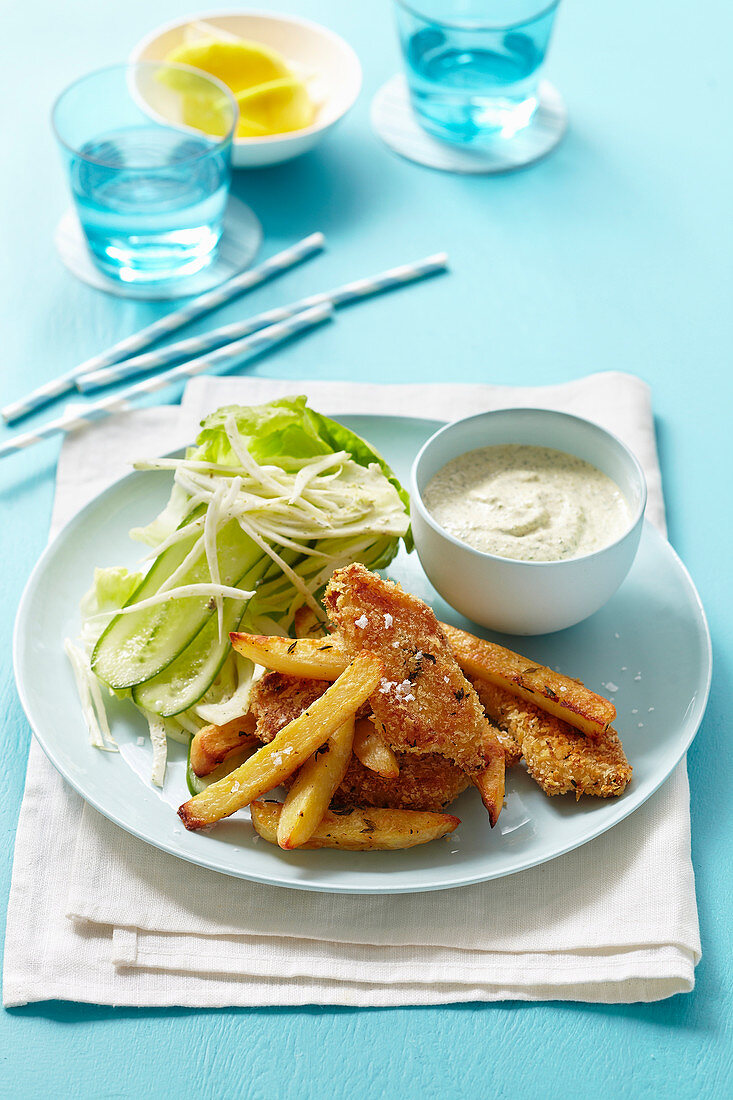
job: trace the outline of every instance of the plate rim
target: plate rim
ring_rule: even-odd
[[[701,598],[688,569],[668,539],[645,518],[641,538],[657,540],[662,552],[670,555],[686,582],[699,617],[704,650],[701,654],[705,669],[704,686],[697,694],[690,712],[683,720],[684,733],[681,750],[672,764],[640,801],[618,799],[612,821],[607,820],[552,853],[541,858],[529,857],[510,870],[464,875],[440,883],[392,884],[388,886],[345,886],[329,881],[295,881],[270,874],[259,874],[246,869],[242,871],[214,866],[211,860],[177,850],[173,842],[151,838],[132,824],[124,824],[67,772],[55,753],[53,741],[38,731],[31,715],[32,707],[20,672],[22,636],[26,621],[26,609],[43,574],[48,560],[56,553],[58,545],[73,537],[74,530],[98,505],[103,498],[120,490],[124,484],[142,478],[144,471],[132,471],[114,480],[71,517],[47,544],[26,581],[16,612],[13,633],[13,670],[16,688],[25,715],[34,736],[47,758],[62,778],[89,805],[117,827],[142,841],[183,861],[226,876],[280,888],[319,893],[370,895],[406,894],[448,890],[509,877],[549,862],[581,847],[609,831],[648,802],[671,776],[686,754],[700,727],[708,702],[712,677],[712,644],[708,621]],[[428,417],[404,417],[379,414],[341,413],[335,419],[351,420],[355,418],[419,422],[426,424],[445,423]],[[183,449],[178,448],[167,455],[174,455]]]

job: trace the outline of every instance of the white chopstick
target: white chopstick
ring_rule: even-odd
[[[392,268],[377,275],[353,281],[331,291],[310,296],[285,306],[266,311],[246,320],[224,326],[199,336],[179,341],[158,351],[149,352],[76,377],[76,387],[82,392],[91,392],[133,376],[149,372],[191,355],[199,355],[226,342],[244,337],[270,324],[278,322],[315,305],[329,302],[335,307],[359,301],[397,287],[403,286],[446,270],[448,261],[446,253],[438,253],[422,260]]]
[[[57,378],[41,386],[23,399],[5,406],[1,411],[2,417],[9,423],[22,418],[58,397],[73,391],[78,377],[108,366],[144,349],[154,342],[182,327],[194,319],[275,277],[322,250],[325,244],[323,233],[314,233],[296,244],[278,253],[262,263],[243,272],[217,287],[202,294],[185,306],[172,312],[149,325],[137,333],[123,339],[102,353],[91,358]]]
[[[218,367],[228,367],[248,356],[268,351],[298,333],[303,333],[332,318],[334,312],[331,304],[321,304],[298,314],[285,321],[270,326],[256,333],[161,374],[141,381],[116,394],[100,400],[76,411],[65,415],[42,426],[37,431],[20,434],[0,446],[0,459],[17,452],[54,435],[67,433],[87,426],[92,422],[128,408],[136,398],[159,390],[173,383]]]

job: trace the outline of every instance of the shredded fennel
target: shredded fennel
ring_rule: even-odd
[[[119,752],[116,742],[111,733],[98,679],[92,671],[87,654],[68,639],[64,643],[64,649],[71,664],[86,726],[88,730],[91,744],[95,747],[106,751]]]
[[[153,750],[153,759],[151,773],[151,781],[154,785],[162,788],[164,784],[167,759],[167,748],[166,723],[162,718],[147,711],[143,711],[148,723],[151,742]]]
[[[89,602],[85,608],[80,645],[66,644],[93,745],[105,748],[113,747],[99,682],[89,660],[102,630],[113,617],[141,612],[179,599],[206,598],[216,615],[218,646],[226,646],[225,612],[231,624],[234,609],[224,601],[239,601],[243,616],[237,629],[287,636],[297,608],[304,604],[321,617],[323,613],[318,598],[334,569],[357,559],[379,568],[395,555],[399,538],[409,539],[409,517],[404,494],[377,453],[364,441],[308,409],[303,398],[287,398],[253,409],[226,409],[207,417],[196,445],[184,458],[144,460],[135,464],[137,470],[172,470],[174,485],[168,504],[151,523],[130,533],[151,548],[143,560],[143,571],[168,550],[189,540],[184,559],[168,573],[155,594],[134,603],[134,574],[111,576],[104,599]],[[160,786],[165,778],[167,737],[186,742],[205,724],[223,724],[247,712],[252,685],[263,671],[231,650],[209,688],[202,678],[202,695],[185,710],[165,718],[139,707],[148,722],[153,750],[153,782]],[[220,557],[219,534],[232,520],[265,555],[261,573],[250,591],[220,583],[226,557]],[[191,659],[189,684],[195,685],[200,664]],[[208,582],[186,583],[200,578],[204,561]],[[165,613],[156,619],[156,630],[165,624]],[[196,639],[174,661],[186,658]]]
[[[176,599],[201,596],[208,596],[214,598],[218,596],[244,601],[255,595],[254,590],[248,591],[221,584],[211,583],[195,583],[171,589],[163,589],[154,595],[145,599],[117,610],[114,615],[126,615]],[[89,617],[89,621],[111,617],[111,612],[100,612]]]

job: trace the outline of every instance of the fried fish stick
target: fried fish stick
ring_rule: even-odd
[[[333,796],[332,807],[350,808],[382,807],[440,812],[470,785],[470,781],[464,772],[446,757],[435,754],[401,754],[396,754],[399,770],[398,778],[387,779],[364,767],[356,756],[352,755],[351,761],[340,786]]]
[[[369,699],[374,713],[385,727],[393,749],[401,752],[438,753],[457,763],[472,780],[480,775],[483,785],[482,795],[493,827],[498,817],[504,798],[504,752],[474,690],[458,666],[432,609],[396,584],[385,581],[358,563],[334,572],[323,601],[349,654],[365,650],[380,656],[384,671],[378,689]]]
[[[383,673],[381,663],[375,655],[360,652],[340,677],[301,715],[282,729],[273,740],[260,749],[241,766],[182,805],[178,812],[186,828],[192,830],[202,828],[226,817],[277,786],[298,768],[349,718],[354,714],[375,689]]]
[[[502,688],[486,683],[478,685],[480,697],[489,714],[496,724],[504,727],[521,748],[529,772],[545,793],[551,796],[564,793],[574,793],[577,800],[583,794],[601,797],[613,797],[622,794],[632,776],[632,769],[627,760],[619,737],[614,730],[608,730],[602,737],[586,738],[569,725],[529,703],[518,700]]]
[[[519,763],[522,757],[522,747],[518,737],[506,727],[505,723],[496,720],[496,710],[494,705],[497,697],[496,693],[502,690],[478,678],[471,677],[471,681],[477,693],[485,712],[491,721],[496,731],[497,738],[504,749],[506,767],[512,767]]]
[[[269,742],[287,725],[301,714],[323,695],[330,685],[328,681],[300,678],[274,672],[266,672],[253,686],[250,701],[251,712],[256,720],[255,735],[263,743]]]

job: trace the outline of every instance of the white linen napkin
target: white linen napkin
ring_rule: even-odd
[[[109,1004],[194,1006],[331,1004],[378,1006],[507,999],[530,1000],[565,999],[608,1003],[655,1000],[692,989],[700,950],[689,835],[689,792],[684,762],[650,801],[608,833],[570,854],[509,878],[452,891],[400,896],[343,896],[289,891],[233,879],[185,863],[136,840],[97,814],[64,784],[33,740],[17,838],[5,950],[4,1001],[9,1005],[54,997]],[[54,531],[121,470],[121,463],[145,453],[162,453],[192,438],[201,415],[222,404],[259,402],[300,391],[327,414],[384,412],[448,419],[489,408],[525,404],[566,409],[594,419],[623,438],[639,456],[649,483],[648,518],[664,529],[664,512],[648,388],[638,379],[613,372],[559,386],[528,389],[485,386],[373,386],[347,383],[198,378],[188,385],[181,409],[146,410],[114,418],[66,440],[59,465]]]

